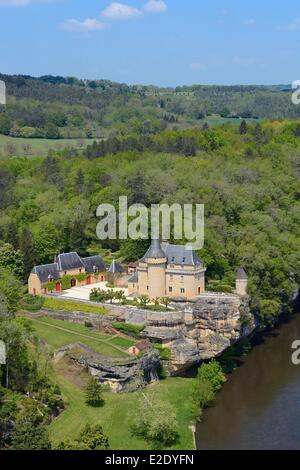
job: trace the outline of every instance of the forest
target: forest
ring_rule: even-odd
[[[129,203],[143,203],[148,207],[156,203],[203,203],[205,207],[205,245],[199,254],[207,266],[208,289],[228,292],[233,288],[236,269],[243,265],[249,276],[253,311],[261,318],[262,324],[272,324],[282,311],[291,312],[291,301],[297,290],[300,274],[299,225],[300,127],[297,121],[265,121],[258,124],[242,124],[238,127],[227,124],[212,128],[205,127],[185,130],[167,130],[154,136],[143,137],[134,135],[93,144],[85,150],[68,148],[59,152],[49,151],[47,157],[2,157],[0,172],[0,265],[22,282],[26,281],[29,272],[35,264],[50,263],[59,252],[76,250],[81,255],[110,253],[122,261],[134,261],[144,254],[148,241],[99,241],[96,236],[96,209],[100,203],[111,203],[118,207],[118,198],[122,195],[128,196]]]
[[[155,135],[166,129],[181,129],[190,128],[209,121],[211,116],[217,115],[235,121],[239,118],[254,119],[300,118],[300,108],[292,104],[290,87],[260,86],[203,86],[168,88],[160,88],[152,86],[131,86],[104,80],[81,80],[74,78],[46,76],[38,78],[21,75],[17,76],[0,74],[0,79],[5,82],[7,90],[7,104],[5,108],[0,109],[0,134],[31,139],[42,138],[56,139],[60,138],[93,138],[110,137],[135,133],[139,135]]]

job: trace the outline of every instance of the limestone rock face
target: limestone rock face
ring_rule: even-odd
[[[234,294],[212,293],[201,294],[194,303],[183,304],[180,310],[175,313],[163,312],[154,312],[143,318],[145,325],[144,335],[154,341],[160,341],[171,350],[171,360],[174,371],[181,371],[204,360],[213,358],[220,355],[235,342],[251,333],[256,328],[256,322],[249,308],[249,296],[242,297]]]
[[[154,382],[159,380],[157,371],[160,365],[160,353],[156,350],[150,350],[147,354],[140,358],[116,359],[103,356],[88,348],[80,342],[71,347],[68,353],[70,358],[88,370],[90,374],[98,378],[101,383],[108,385],[112,391],[118,393],[135,391],[142,388],[148,383]]]

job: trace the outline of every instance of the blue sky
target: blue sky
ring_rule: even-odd
[[[167,86],[199,83],[204,84],[266,84],[289,83],[300,78],[300,12],[299,1],[291,0],[287,2],[254,0],[247,2],[236,0],[123,0],[116,2],[105,0],[0,0],[0,72],[5,73],[20,73],[38,76],[44,74],[76,76],[83,78],[103,78],[131,84],[152,84]]]

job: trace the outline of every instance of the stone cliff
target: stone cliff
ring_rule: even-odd
[[[249,309],[249,296],[241,297],[235,294],[207,293],[200,296],[196,302],[183,305],[179,311],[162,313],[158,312],[148,312],[138,316],[134,311],[128,312],[127,321],[145,323],[145,329],[142,334],[154,341],[158,341],[170,349],[172,366],[174,371],[181,371],[204,360],[213,358],[218,356],[231,345],[252,332],[256,326],[255,320]]]
[[[98,378],[101,383],[109,386],[112,391],[118,393],[135,391],[142,388],[147,384],[159,380],[157,372],[160,366],[160,357],[159,352],[155,350],[151,350],[141,358],[133,358],[117,359],[102,355],[89,348],[80,342],[76,342],[59,349],[56,353],[55,358],[56,362],[66,355],[73,361],[89,372],[92,375]]]

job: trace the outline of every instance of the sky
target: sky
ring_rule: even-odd
[[[252,0],[248,2],[236,0],[121,0],[117,3],[107,0],[0,0],[0,73],[23,74],[37,76],[49,74],[92,79],[106,79],[129,84],[151,84],[161,86],[170,86],[198,84],[288,84],[300,78],[300,13],[299,0],[279,1]]]

